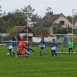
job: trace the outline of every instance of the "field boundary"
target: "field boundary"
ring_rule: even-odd
[[[67,52],[56,52],[59,53],[69,53]],[[77,53],[77,52],[73,52],[73,53]]]

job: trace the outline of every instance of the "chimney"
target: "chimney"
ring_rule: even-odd
[[[48,18],[51,18],[49,17],[53,16],[53,12],[50,11],[48,14]]]

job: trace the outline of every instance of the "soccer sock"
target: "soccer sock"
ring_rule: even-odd
[[[54,57],[54,50],[50,51],[52,52],[52,57]]]
[[[69,55],[70,53],[70,47],[69,49]]]
[[[42,56],[42,53],[40,49],[40,56]]]
[[[43,54],[46,55],[46,53]]]
[[[11,52],[8,52],[10,53],[10,57],[11,55],[12,57]]]
[[[15,57],[15,53],[13,52],[12,53]]]
[[[46,51],[44,49],[44,55],[46,55]]]

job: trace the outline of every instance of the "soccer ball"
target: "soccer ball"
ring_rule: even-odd
[[[10,54],[11,53],[7,53],[8,57]]]

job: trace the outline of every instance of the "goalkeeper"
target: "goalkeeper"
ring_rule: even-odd
[[[69,53],[69,55],[71,51],[73,54],[73,46],[74,44],[71,38],[68,43],[68,47]]]

